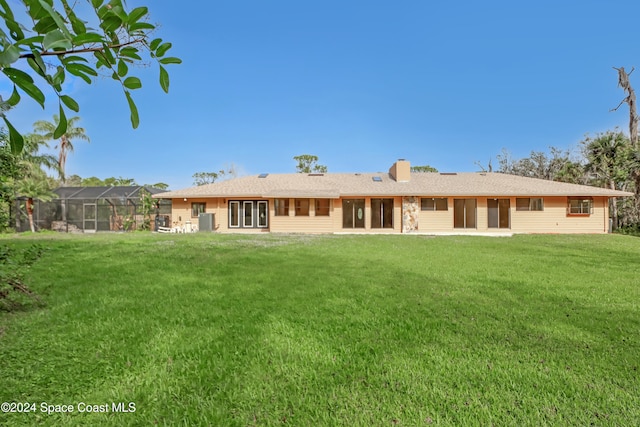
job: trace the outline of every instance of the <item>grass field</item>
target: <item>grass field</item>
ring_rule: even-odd
[[[640,425],[640,238],[621,236],[517,236],[510,238],[398,236],[210,235],[51,235],[0,237],[0,243],[20,248],[37,241],[48,249],[30,271],[28,284],[44,298],[47,306],[0,314],[0,402],[36,403],[34,413],[0,413],[0,425],[130,425],[295,426],[550,425]],[[54,405],[73,405],[74,413],[44,413],[47,407],[62,410]]]

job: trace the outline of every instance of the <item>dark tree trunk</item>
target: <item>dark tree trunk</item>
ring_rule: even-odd
[[[618,85],[620,87],[627,93],[627,97],[621,101],[619,105],[613,110],[617,110],[623,103],[627,103],[629,107],[629,134],[631,144],[636,153],[640,152],[640,147],[638,144],[638,116],[636,110],[636,97],[635,92],[630,83],[629,78],[630,74],[634,71],[634,67],[628,74],[623,67],[618,68],[612,67],[619,72],[618,73],[619,78]],[[635,185],[634,197],[635,201],[634,205],[635,211],[633,214],[636,222],[640,220],[640,170],[638,170],[636,166],[630,173]]]

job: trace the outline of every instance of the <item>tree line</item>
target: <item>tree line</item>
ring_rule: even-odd
[[[34,200],[49,201],[56,197],[53,189],[60,186],[138,186],[133,178],[113,177],[102,179],[95,177],[83,178],[77,175],[65,176],[65,167],[68,154],[74,150],[73,139],[89,140],[84,128],[76,126],[79,116],[68,119],[66,131],[57,141],[55,148],[58,152],[57,157],[42,151],[49,147],[49,141],[54,140],[54,130],[58,125],[59,117],[55,114],[52,122],[42,120],[34,123],[34,132],[23,136],[23,148],[18,152],[12,149],[8,133],[0,127],[0,232],[9,229],[12,206],[15,212],[25,211],[30,221],[32,231],[34,231],[32,220]],[[167,190],[168,184],[161,182],[151,184],[143,185]],[[53,171],[55,176],[50,176],[46,171]]]
[[[575,151],[554,147],[550,147],[548,152],[532,151],[528,157],[515,159],[506,148],[496,157],[498,162],[497,169],[493,170],[491,163],[486,167],[476,163],[484,171],[492,171],[534,178],[592,186],[631,192],[635,190],[634,172],[640,168],[640,158],[629,137],[618,129],[591,136],[587,136],[580,142],[579,149]],[[634,198],[612,198],[610,208],[614,228],[623,227],[637,227],[640,217]]]

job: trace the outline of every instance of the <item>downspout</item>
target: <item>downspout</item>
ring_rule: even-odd
[[[606,197],[603,209],[603,230],[606,234],[610,234],[610,230],[607,224],[608,224],[609,220],[609,210],[610,208],[609,197]],[[594,212],[595,210],[595,198],[594,200]]]

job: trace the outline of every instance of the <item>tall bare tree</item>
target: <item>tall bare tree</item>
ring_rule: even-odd
[[[631,144],[636,148],[638,143],[638,117],[636,111],[636,97],[635,92],[630,83],[629,77],[635,69],[633,66],[631,71],[628,74],[623,67],[617,68],[613,67],[618,73],[618,87],[621,87],[627,94],[627,95],[616,108],[615,108],[610,111],[617,111],[622,104],[625,103],[629,105],[629,114],[630,118],[629,122],[630,140]]]
[[[640,158],[640,148],[638,144],[638,116],[636,110],[636,97],[635,92],[630,83],[629,77],[635,69],[634,66],[628,74],[623,67],[618,68],[613,67],[618,73],[618,86],[625,91],[627,95],[616,108],[611,110],[616,111],[625,102],[629,107],[629,137],[631,145],[635,153],[635,158]],[[633,179],[635,188],[634,194],[636,222],[640,219],[640,167],[633,167],[630,172]]]

